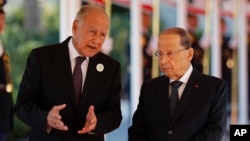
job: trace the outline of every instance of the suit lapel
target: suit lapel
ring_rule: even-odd
[[[172,124],[176,121],[187,108],[188,106],[192,101],[198,93],[199,89],[199,81],[198,81],[200,77],[199,76],[200,73],[194,69],[191,75],[183,92],[183,94],[179,102],[175,113],[173,119]]]
[[[68,42],[70,38],[68,38],[68,39],[60,44],[54,51],[55,51],[55,55],[53,57],[54,63],[58,71],[58,73],[62,79],[62,84],[63,82],[64,87],[66,90],[71,101],[75,108],[77,105],[74,94],[73,80],[72,78],[71,65],[69,57],[68,46]]]
[[[97,59],[99,58],[99,54],[98,54],[94,56],[89,58],[89,62],[86,76],[83,89],[81,99],[80,97],[80,102],[81,104],[84,103],[84,102],[87,98],[93,89],[95,89],[96,83],[97,81],[98,83],[98,79],[99,73],[96,68],[97,64],[101,63],[101,59]]]
[[[170,117],[169,101],[169,78],[164,76],[162,76],[162,78],[159,84],[158,85],[159,87],[157,88],[159,88],[156,93],[159,94],[157,98],[157,101],[161,102],[160,103],[160,107],[163,114],[163,119],[168,119],[168,117]],[[164,124],[169,124],[167,123],[170,119],[168,120],[163,120],[167,122]],[[162,87],[162,84],[166,86]]]

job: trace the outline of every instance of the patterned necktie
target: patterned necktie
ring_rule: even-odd
[[[177,106],[178,100],[179,102],[178,95],[178,90],[179,86],[183,83],[179,81],[173,81],[170,85],[172,86],[172,90],[170,96],[170,107],[171,117],[173,117],[175,110]]]
[[[75,95],[77,103],[79,102],[80,94],[81,96],[82,86],[82,73],[81,66],[82,62],[87,58],[79,56],[77,57],[76,58],[76,62],[75,67],[73,73],[73,79],[74,85]]]

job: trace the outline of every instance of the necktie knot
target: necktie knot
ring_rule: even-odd
[[[180,81],[174,81],[172,82],[171,82],[170,86],[171,84],[172,88],[176,88],[177,89],[181,86],[182,82]]]
[[[76,57],[76,65],[81,65],[82,63],[86,58],[81,56],[77,56],[79,57]]]

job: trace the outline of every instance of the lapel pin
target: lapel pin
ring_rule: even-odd
[[[97,64],[96,68],[98,72],[102,72],[104,69],[104,68],[103,64],[99,63],[100,64]]]
[[[195,88],[199,88],[199,86],[197,85],[195,85]]]

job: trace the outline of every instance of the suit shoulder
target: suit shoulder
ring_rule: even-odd
[[[215,85],[216,84],[224,84],[225,86],[226,82],[224,79],[209,75],[203,74],[202,75],[202,82],[210,83]]]
[[[68,43],[71,37],[68,37],[67,39],[60,43],[52,43],[47,45],[41,46],[38,47],[31,50],[31,53],[36,52],[38,53],[43,52],[49,53],[50,50],[56,50],[54,49],[60,48],[64,46],[67,47],[68,45]]]
[[[59,44],[52,44],[50,45],[40,46],[31,50],[31,52],[46,52],[44,51],[48,52],[47,51],[52,49],[58,47]]]
[[[101,52],[99,53],[95,56],[95,58],[99,58],[105,62],[108,62],[112,64],[119,64],[120,66],[120,63],[118,61],[111,57]]]
[[[143,81],[143,85],[147,85],[146,86],[150,85],[154,85],[158,86],[163,83],[167,82],[170,80],[164,75],[162,75],[157,77],[150,79],[152,80],[148,80],[144,82]]]

